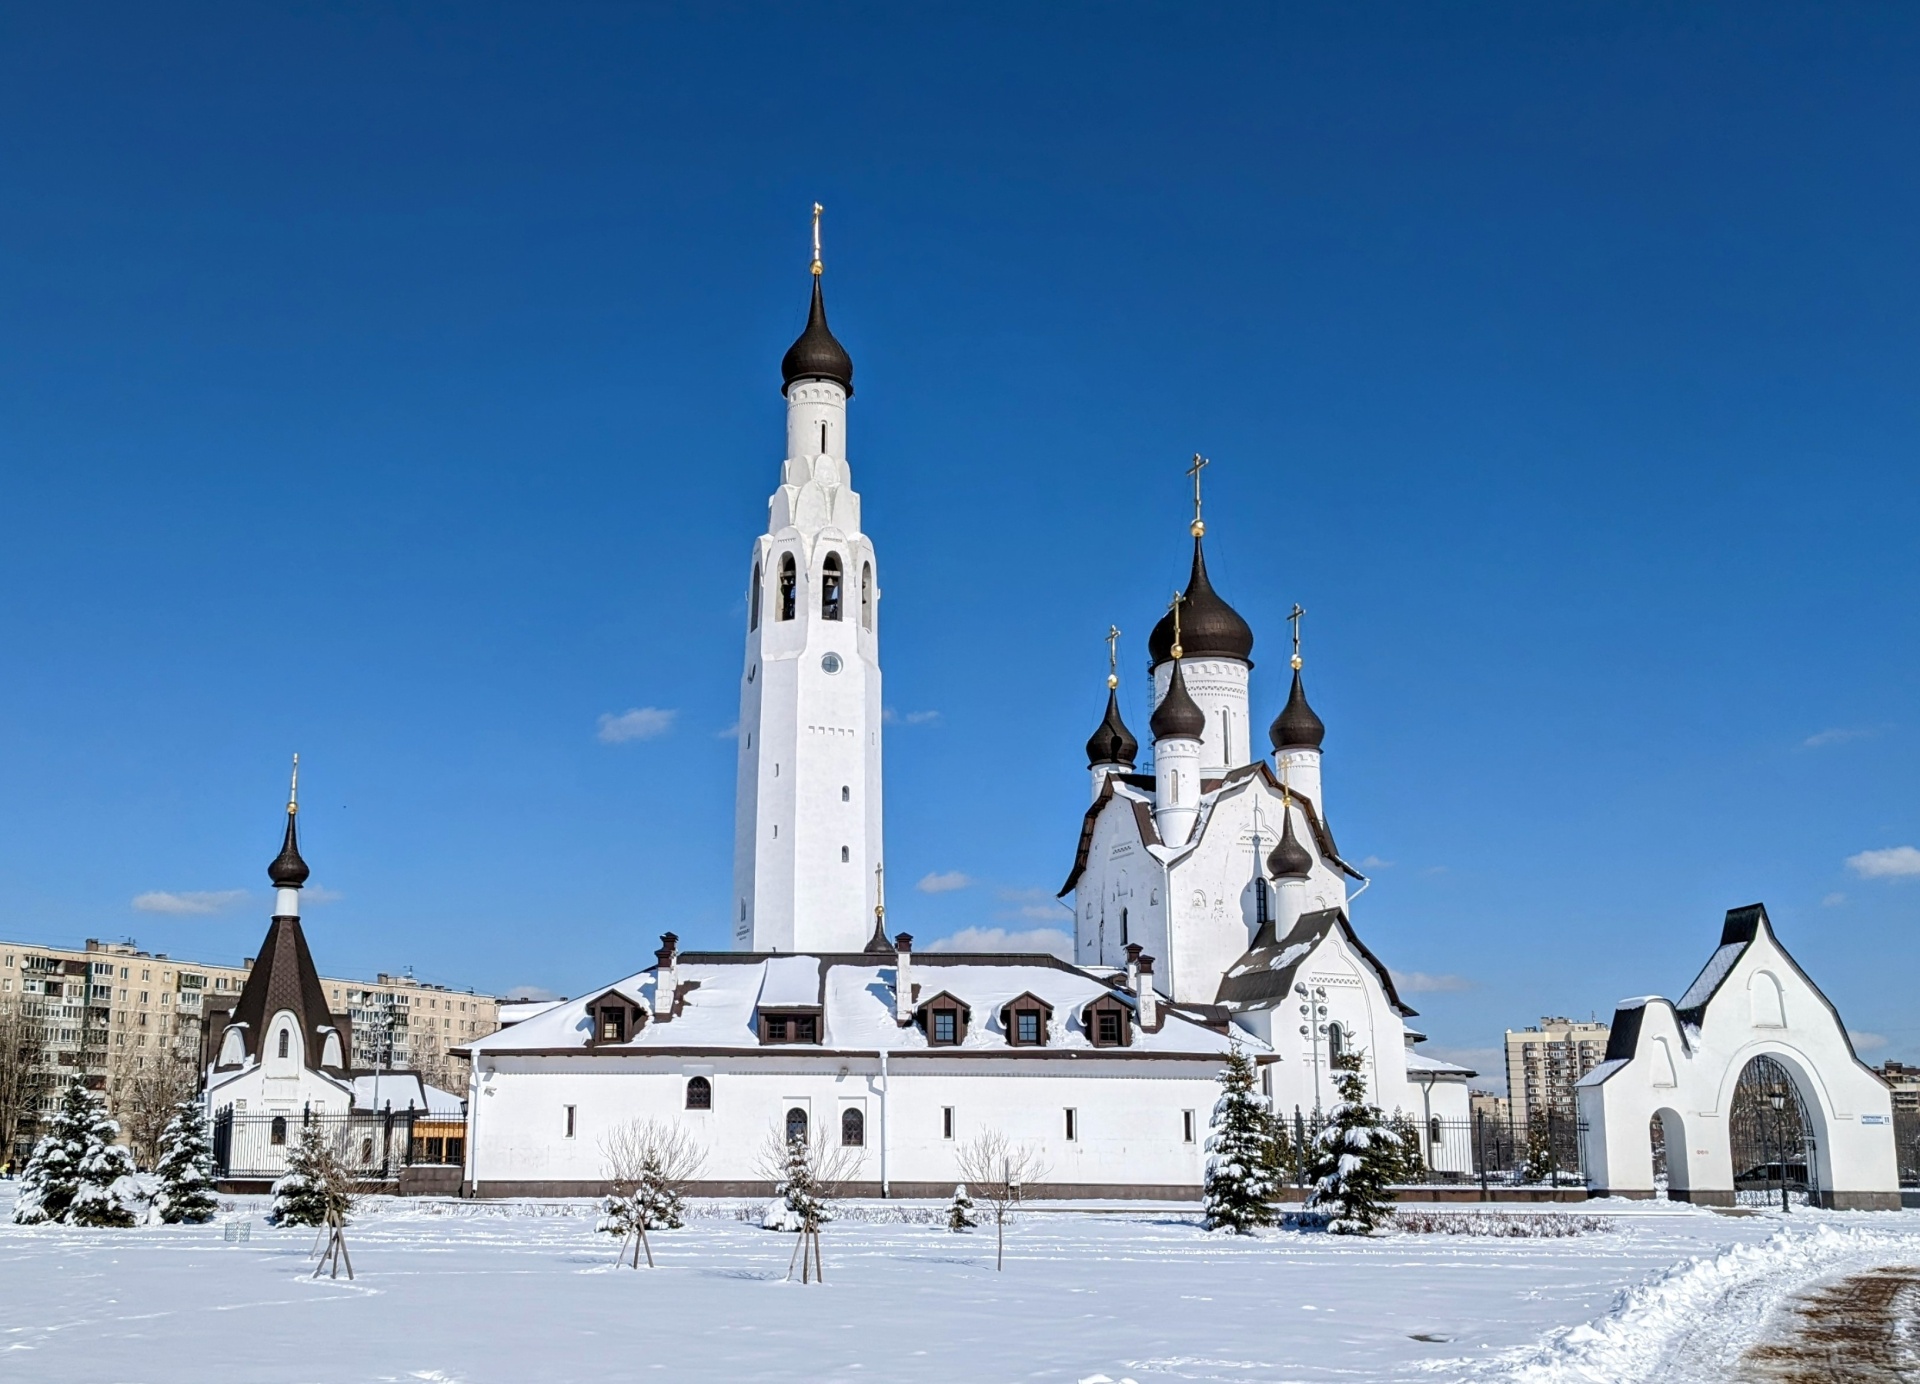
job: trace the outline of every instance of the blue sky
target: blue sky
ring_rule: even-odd
[[[1758,899],[1875,1056],[1920,1056],[1911,992],[1920,897],[1916,435],[1918,18],[1896,6],[762,7],[15,7],[0,28],[0,708],[0,936],[70,942],[94,934],[208,959],[250,953],[263,930],[288,752],[303,754],[310,936],[326,970],[573,993],[644,963],[666,927],[697,945],[724,945],[744,571],[783,447],[777,361],[804,318],[806,208],[825,202],[832,321],[858,363],[851,452],[886,590],[890,915],[919,938],[1053,926],[1086,792],[1080,747],[1099,714],[1108,622],[1125,630],[1127,713],[1144,730],[1144,634],[1187,567],[1185,458],[1209,454],[1209,558],[1216,585],[1256,626],[1256,714],[1278,710],[1288,605],[1306,605],[1310,688],[1328,727],[1327,805],[1344,850],[1376,862],[1355,921],[1412,986],[1436,1046],[1486,1062],[1504,1027],[1684,986],[1715,943],[1722,911]],[[602,739],[602,718],[650,709],[630,739]]]

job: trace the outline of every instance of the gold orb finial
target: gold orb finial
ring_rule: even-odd
[[[1294,654],[1290,660],[1290,664],[1293,671],[1300,671],[1303,666],[1303,661],[1299,654]]]
[[[1197,518],[1190,524],[1190,531],[1192,536],[1196,538],[1200,538],[1204,536],[1205,530],[1205,525],[1203,521]]]
[[[1117,675],[1110,673],[1107,682],[1110,691],[1117,689],[1118,683]]]

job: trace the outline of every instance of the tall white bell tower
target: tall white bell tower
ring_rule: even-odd
[[[860,951],[872,931],[883,854],[881,765],[882,689],[878,650],[878,577],[874,549],[861,530],[859,497],[852,487],[847,458],[847,402],[853,392],[852,361],[828,328],[823,299],[818,204],[814,205],[812,297],[807,326],[781,362],[787,407],[787,444],[780,485],[770,497],[767,533],[754,544],[747,607],[746,655],[741,688],[736,816],[734,948],[755,951]]]

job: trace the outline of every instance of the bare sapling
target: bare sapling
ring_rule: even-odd
[[[651,1229],[676,1229],[684,1226],[684,1200],[688,1187],[705,1162],[705,1153],[684,1126],[663,1121],[637,1119],[608,1131],[600,1140],[610,1188],[597,1229],[621,1237],[615,1264],[630,1262],[636,1270],[643,1252],[649,1269],[656,1266],[647,1232]]]
[[[996,1228],[996,1271],[1004,1269],[1004,1230],[1009,1219],[1027,1189],[1045,1178],[1049,1168],[1035,1146],[1012,1143],[999,1129],[985,1129],[955,1151],[960,1178],[975,1196],[987,1204]]]

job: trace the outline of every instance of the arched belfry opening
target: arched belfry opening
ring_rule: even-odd
[[[829,553],[824,560],[821,595],[821,615],[824,620],[839,622],[842,618],[843,588],[843,571],[841,559],[837,553]]]
[[[873,628],[873,582],[871,561],[862,563],[860,599],[861,603],[861,622],[863,627],[870,632]]]
[[[797,598],[797,566],[793,554],[787,553],[781,556],[779,574],[778,620],[789,621],[795,617]]]
[[[760,622],[762,597],[762,572],[759,562],[755,561],[752,566],[749,601],[750,605],[750,630],[757,629]]]
[[[1728,1117],[1736,1202],[1761,1206],[1819,1200],[1817,1126],[1798,1082],[1789,1066],[1770,1054],[1761,1054],[1750,1059],[1739,1073]]]

